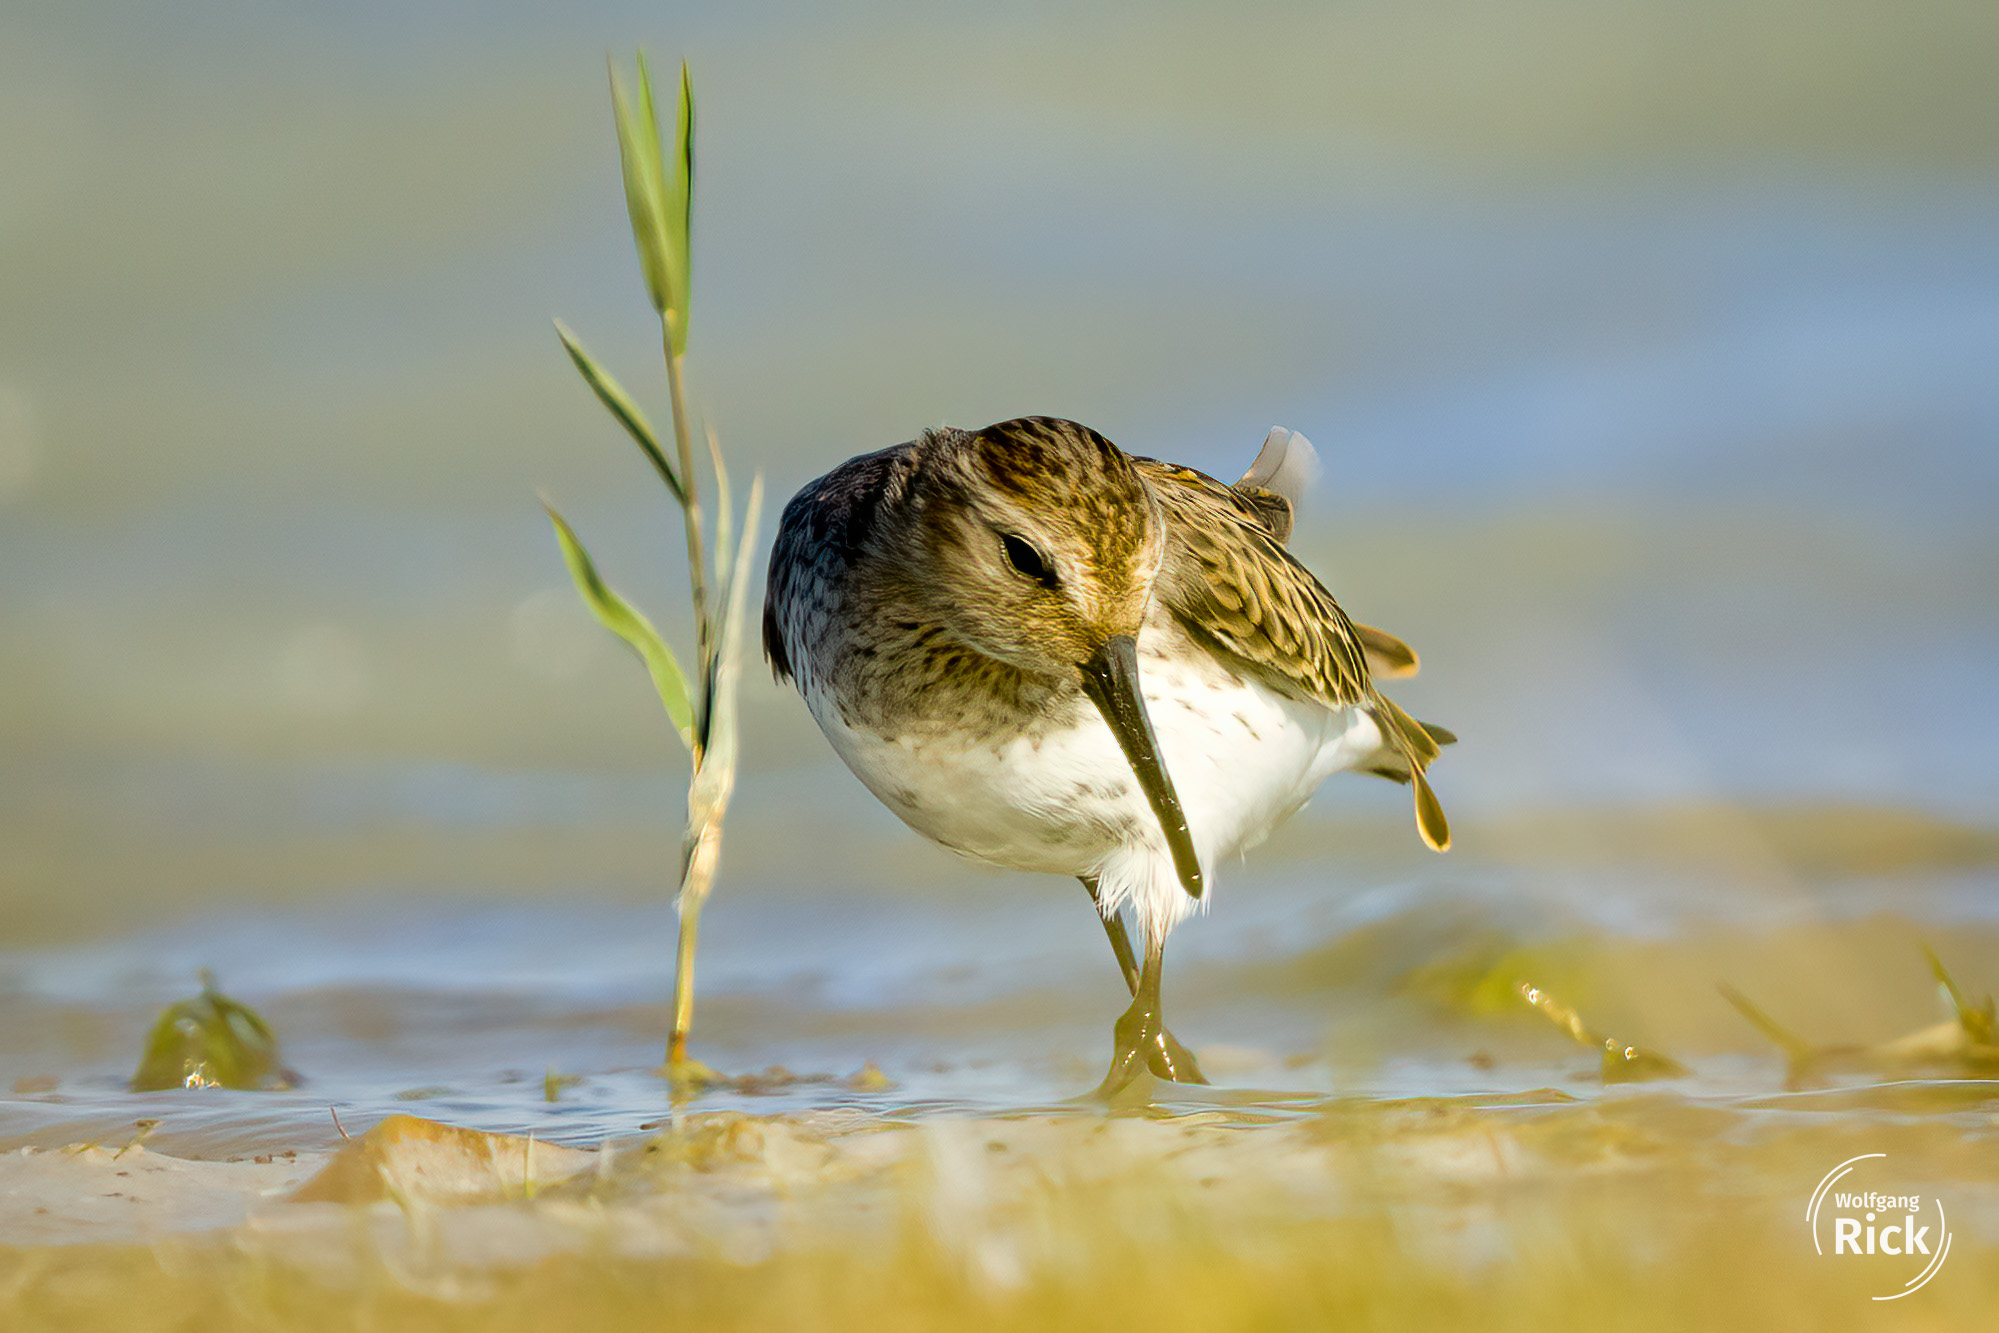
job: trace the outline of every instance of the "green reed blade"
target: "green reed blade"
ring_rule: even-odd
[[[689,66],[682,60],[675,150],[671,169],[663,172],[669,245],[667,253],[672,304],[677,316],[671,322],[671,350],[674,355],[684,354],[688,327],[691,291],[691,201],[693,166],[694,107]]]
[[[547,502],[543,503],[553,525],[565,561],[577,589],[597,619],[634,649],[648,668],[661,701],[684,744],[693,752],[695,747],[692,709],[687,681],[675,657],[652,624],[603,582],[584,548],[564,518]]]
[[[670,214],[665,177],[662,167],[656,114],[647,69],[642,52],[637,63],[638,76],[636,101],[613,64],[609,70],[623,182],[631,227],[648,293],[655,310],[663,314],[672,304],[669,219]]]
[[[638,405],[622,387],[583,347],[569,328],[559,319],[554,324],[559,337],[578,371],[606,409],[623,425],[652,463],[678,502],[685,506],[687,498],[684,486],[665,454],[651,425]]]
[[[731,565],[733,502],[730,476],[714,430],[710,426],[704,431],[716,487],[716,526],[714,558],[717,578],[726,586]]]
[[[1971,1002],[1961,990],[1933,948],[1924,942],[1921,946],[1928,960],[1934,977],[1951,1007],[1960,1026],[1967,1036],[1975,1042],[1989,1044],[1993,1042],[1995,1027],[1993,998],[1987,995],[1982,1005]]]
[[[759,472],[753,479],[744,510],[740,543],[726,570],[722,603],[725,609],[715,650],[715,664],[708,684],[711,702],[703,751],[722,755],[733,768],[736,739],[736,686],[740,673],[740,656],[748,581],[744,574],[750,564],[761,511],[764,480]],[[728,784],[732,784],[733,773],[717,774],[717,785],[725,803]],[[690,810],[705,808],[707,793],[701,798],[690,797]],[[707,771],[706,764],[695,776],[695,786],[700,788]]]
[[[684,354],[687,323],[687,299],[691,266],[688,235],[691,194],[693,109],[690,75],[683,61],[675,147],[671,169],[664,160],[648,66],[642,51],[637,58],[637,89],[629,91],[613,65],[610,76],[622,172],[633,235],[651,302],[671,331],[673,355]]]

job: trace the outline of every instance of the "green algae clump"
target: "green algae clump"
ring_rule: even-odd
[[[217,990],[213,975],[203,970],[201,994],[169,1005],[154,1025],[140,1063],[129,1084],[133,1091],[212,1087],[246,1090],[283,1090],[295,1085],[298,1078],[281,1064],[278,1039],[263,1018],[252,1009]]]

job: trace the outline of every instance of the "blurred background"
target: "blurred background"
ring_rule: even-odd
[[[138,1050],[130,1018],[187,989],[199,963],[291,1025],[307,1074],[376,1061],[416,1004],[475,1069],[638,1062],[663,1035],[684,762],[640,670],[575,602],[535,497],[563,505],[611,580],[684,639],[678,521],[647,467],[580,385],[549,328],[558,315],[663,418],[657,347],[622,204],[602,60],[644,44],[663,80],[684,53],[699,99],[690,385],[742,476],[763,469],[774,503],[839,461],[939,424],[1066,414],[1130,449],[1236,477],[1273,423],[1306,432],[1327,468],[1294,544],[1354,614],[1409,638],[1426,666],[1396,697],[1464,738],[1433,774],[1461,837],[1450,859],[1419,851],[1402,789],[1347,777],[1223,884],[1214,916],[1180,932],[1183,1037],[1293,1056],[1423,1048],[1416,1085],[1505,1078],[1448,1064],[1491,1038],[1434,1025],[1499,952],[1581,938],[1620,954],[1579,991],[1660,1040],[1754,1052],[1760,1040],[1712,998],[1718,975],[1769,977],[1764,997],[1828,1039],[1880,1037],[1933,1016],[1918,935],[1990,989],[1999,833],[1999,530],[1999,9],[1951,0],[1200,5],[868,5],[43,3],[15,0],[0,23],[0,975],[11,1071],[121,1077]],[[745,686],[748,739],[702,977],[710,1054],[818,1067],[880,1055],[901,1078],[977,1049],[1093,1067],[1120,1001],[1075,885],[977,869],[904,832],[833,759],[798,700],[755,668]],[[1412,1006],[1401,1029],[1340,1033],[1387,994]]]

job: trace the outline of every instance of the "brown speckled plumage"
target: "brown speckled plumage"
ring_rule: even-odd
[[[1419,725],[1378,692],[1373,677],[1413,673],[1416,656],[1391,635],[1352,623],[1326,590],[1284,547],[1310,445],[1275,431],[1243,482],[1231,487],[1194,470],[1127,455],[1086,426],[1031,416],[969,432],[947,428],[846,463],[801,490],[784,511],[770,566],[763,638],[776,674],[795,683],[831,743],[855,774],[909,825],[941,844],[1013,869],[1076,875],[1095,904],[1134,1001],[1115,1029],[1117,1052],[1101,1090],[1113,1094],[1144,1069],[1174,1081],[1203,1081],[1196,1060],[1164,1027],[1159,987],[1166,934],[1208,898],[1211,865],[1259,841],[1294,812],[1330,772],[1355,768],[1415,785],[1417,825],[1432,847],[1448,846],[1448,827],[1422,772],[1449,734]],[[1123,908],[1135,914],[1145,936],[1142,968],[1123,929]]]
[[[824,671],[849,723],[891,739],[914,727],[976,723],[1001,736],[1029,733],[1048,722],[1066,726],[1085,705],[1073,680],[1036,677],[957,640],[939,623],[934,576],[952,552],[906,549],[926,507],[971,505],[984,487],[1031,505],[1061,508],[1075,528],[1093,535],[1087,555],[1094,578],[1114,581],[1134,566],[1147,540],[1147,513],[1156,515],[1165,537],[1153,595],[1177,626],[1231,671],[1251,676],[1276,691],[1331,707],[1360,706],[1375,717],[1389,746],[1371,773],[1417,785],[1419,825],[1432,846],[1448,845],[1448,829],[1422,775],[1448,733],[1419,724],[1375,689],[1370,663],[1388,663],[1397,674],[1413,669],[1415,658],[1396,638],[1352,622],[1323,585],[1284,546],[1293,525],[1290,501],[1254,486],[1231,486],[1194,469],[1123,453],[1093,430],[1061,419],[1028,416],[971,432],[936,429],[914,441],[855,458],[804,488],[785,509],[771,563],[763,629],[767,655],[781,680],[804,669]]]

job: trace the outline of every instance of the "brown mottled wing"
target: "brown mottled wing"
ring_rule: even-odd
[[[1283,495],[1265,488],[1239,483],[1229,489],[1236,498],[1254,510],[1263,525],[1279,543],[1288,543],[1294,526],[1294,510],[1292,502]]]
[[[1373,688],[1368,660],[1371,645],[1319,581],[1285,549],[1260,496],[1246,494],[1192,469],[1140,458],[1134,461],[1160,503],[1168,531],[1167,552],[1156,589],[1182,625],[1240,668],[1274,690],[1334,707],[1360,706],[1376,719],[1386,746],[1372,772],[1414,785],[1418,826],[1427,844],[1441,851],[1449,846],[1449,830],[1440,806],[1422,774],[1448,732],[1433,734]]]
[[[1184,626],[1217,647],[1271,688],[1338,707],[1371,702],[1372,695],[1363,647],[1354,626],[1317,579],[1286,551],[1258,501],[1196,470],[1144,460],[1138,465],[1162,507],[1168,531],[1166,559],[1158,590]]]

